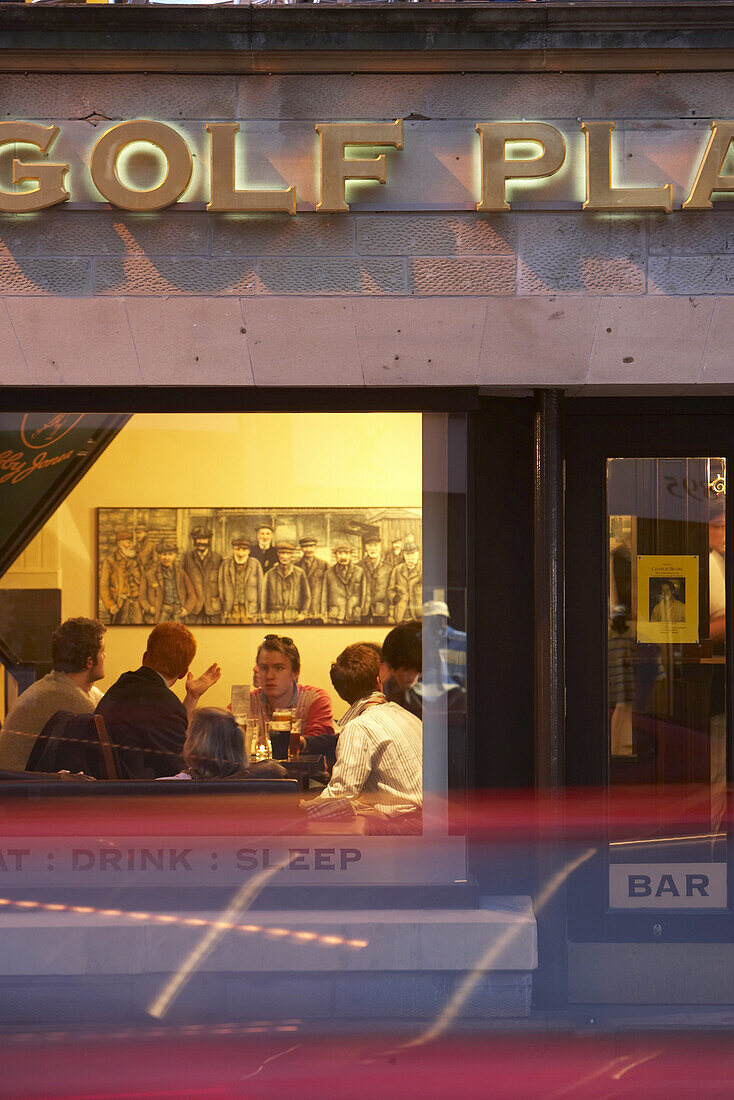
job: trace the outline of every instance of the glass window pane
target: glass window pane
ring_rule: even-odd
[[[694,457],[688,458],[610,458],[607,464],[607,506],[609,543],[607,685],[609,755],[608,774],[611,788],[645,786],[657,824],[644,835],[634,832],[614,840],[611,853],[610,902],[611,907],[660,907],[691,890],[686,902],[701,908],[726,904],[726,882],[720,866],[711,872],[707,890],[694,889],[686,879],[686,866],[720,864],[725,858],[723,825],[726,789],[726,686],[725,575],[726,474],[724,458]],[[691,829],[687,811],[671,826],[671,794],[683,791],[687,807],[703,808],[703,827]],[[654,871],[663,862],[672,868],[671,879],[656,883]],[[624,873],[637,865],[639,875]]]
[[[139,665],[152,627],[177,622],[192,629],[199,648],[192,665],[195,675],[215,661],[223,673],[202,698],[202,706],[228,707],[246,727],[245,745],[258,765],[273,753],[322,807],[342,789],[369,833],[446,833],[456,824],[450,819],[448,791],[466,784],[466,596],[465,591],[466,417],[441,413],[208,413],[134,414],[68,495],[36,540],[3,578],[4,588],[27,589],[29,572],[40,573],[40,547],[54,549],[43,577],[49,589],[61,589],[61,618],[97,616],[107,630],[105,663],[82,706],[91,711],[99,687],[104,692]],[[356,717],[352,707],[377,689],[377,674],[363,697],[351,698],[357,688],[333,681],[330,666],[350,645],[368,643],[367,672],[376,661],[393,725],[390,752],[372,753],[373,768],[325,794],[322,788],[345,768],[336,768],[344,725]],[[186,762],[182,754],[185,720],[179,707],[176,728],[165,751],[150,749],[147,730],[117,737],[120,776],[140,781],[178,775]],[[40,728],[22,729],[22,715],[9,694],[0,742],[0,767],[43,771],[34,754]],[[254,669],[264,635],[290,638],[299,653],[286,656],[282,683]],[[79,421],[51,413],[39,419],[36,433],[71,432]],[[402,628],[393,663],[379,660],[379,650],[393,628]],[[32,448],[27,417],[17,417],[10,442]],[[412,731],[405,762],[399,755],[399,719]],[[51,631],[38,622],[33,629],[42,636],[45,672]],[[96,754],[84,767],[98,779],[107,775]],[[92,416],[84,437],[108,426]],[[456,877],[466,878],[462,851]],[[27,509],[17,515],[20,528],[27,522]],[[20,647],[17,631],[8,641]]]

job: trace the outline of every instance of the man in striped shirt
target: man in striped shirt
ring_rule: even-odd
[[[382,693],[379,678],[380,657],[375,647],[361,642],[347,647],[330,667],[331,680],[337,692],[350,706],[340,723],[341,731],[337,744],[336,761],[329,784],[317,798],[305,804],[310,818],[321,818],[356,815],[366,818],[369,834],[419,834],[421,830],[422,784],[422,723],[417,717],[393,702],[388,702]]]

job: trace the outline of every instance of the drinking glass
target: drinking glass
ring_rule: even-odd
[[[300,718],[292,718],[288,750],[288,759],[291,760],[298,756],[300,752],[301,722]]]
[[[246,718],[247,728],[247,743],[249,747],[249,756],[250,760],[259,762],[273,758],[264,718],[255,716]]]

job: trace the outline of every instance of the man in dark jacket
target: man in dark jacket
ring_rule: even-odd
[[[405,540],[403,548],[404,561],[393,569],[388,590],[393,620],[397,625],[405,621],[419,620],[422,616],[422,570],[420,560],[420,549],[411,535]]]
[[[306,621],[316,623],[324,621],[324,612],[322,606],[324,579],[328,566],[327,562],[315,556],[316,539],[309,537],[304,537],[299,540],[302,556],[298,564],[305,574],[310,590],[311,598]]]
[[[259,561],[251,557],[251,543],[242,533],[237,533],[231,538],[232,556],[224,560],[220,568],[219,581],[225,619],[227,623],[244,624],[259,620],[261,613],[264,581],[262,567]]]
[[[139,590],[142,577],[142,570],[135,551],[133,533],[128,530],[118,530],[116,534],[116,549],[106,557],[102,563],[99,580],[99,592],[100,598],[110,616],[111,622],[116,625],[139,624],[143,621],[139,597]]]
[[[156,548],[153,539],[149,536],[147,527],[145,523],[141,522],[135,525],[135,550],[138,561],[143,572],[155,565],[158,559]]]
[[[311,599],[311,593],[304,571],[298,566],[293,565],[294,546],[290,543],[283,541],[277,545],[278,564],[266,574],[264,583],[263,610],[265,621],[269,623],[282,623],[301,622],[306,618]]]
[[[183,569],[187,574],[193,586],[196,597],[190,622],[208,624],[220,622],[222,609],[221,595],[219,587],[219,572],[222,560],[220,555],[211,549],[212,533],[206,528],[201,526],[194,529],[191,536],[194,546],[193,550],[185,554],[183,561]]]
[[[156,562],[143,573],[140,589],[140,602],[143,612],[144,622],[151,624],[167,621],[179,621],[187,617],[192,611],[196,603],[196,594],[190,578],[176,563],[177,547],[174,541],[164,539],[157,544]]]
[[[324,605],[329,623],[360,622],[367,602],[368,594],[367,582],[362,568],[352,562],[352,549],[347,542],[335,546],[336,564],[330,567],[325,574],[324,591]]]
[[[366,578],[368,587],[368,596],[367,603],[363,609],[363,622],[381,624],[387,623],[389,609],[388,590],[393,567],[383,556],[381,539],[378,533],[367,536],[365,543],[365,555],[360,564]]]
[[[277,564],[279,560],[277,550],[273,544],[274,530],[268,523],[262,523],[256,529],[256,535],[257,543],[251,547],[251,557],[260,562],[264,575]]]
[[[385,560],[393,569],[404,561],[403,552],[404,538],[398,537],[391,540],[391,547],[385,555]]]
[[[103,717],[111,741],[116,750],[122,779],[153,779],[176,774],[183,768],[182,753],[188,723],[196,708],[201,695],[219,679],[222,670],[214,663],[198,679],[192,676],[189,667],[196,651],[196,642],[190,630],[182,624],[169,622],[157,625],[150,634],[140,668],[123,674],[101,699],[95,712]],[[186,676],[186,695],[183,704],[171,689],[172,685]]]

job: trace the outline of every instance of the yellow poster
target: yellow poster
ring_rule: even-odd
[[[637,641],[648,643],[698,643],[699,637],[699,555],[637,555]]]

